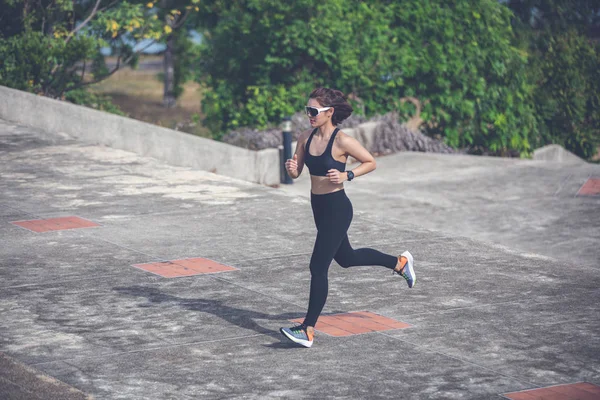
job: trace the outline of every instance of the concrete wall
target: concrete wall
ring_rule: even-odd
[[[133,152],[140,155],[152,157],[173,165],[190,167],[252,182],[270,185],[280,184],[280,166],[279,151],[275,149],[253,151],[127,118],[56,100],[0,86],[0,118],[20,124],[56,133],[65,133],[83,142],[103,145]]]
[[[0,118],[20,124],[56,133],[64,133],[83,142],[103,145],[132,152],[144,156],[152,157],[173,165],[190,167],[260,184],[277,185],[281,180],[281,149],[269,149],[254,151],[176,131],[128,118],[21,91],[0,86]],[[371,148],[377,123],[368,122],[353,128],[341,128],[345,133],[355,138],[367,148]],[[296,141],[292,145],[292,153],[296,148]]]
[[[533,159],[563,163],[585,163],[585,161],[574,154],[563,148],[561,145],[552,144],[536,149],[533,153]]]

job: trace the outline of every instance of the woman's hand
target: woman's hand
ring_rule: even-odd
[[[297,158],[297,154],[294,154],[293,159],[289,159],[285,162],[285,166],[287,171],[290,176],[290,177],[294,178],[294,179],[298,177],[298,169]]]
[[[336,169],[330,169],[329,171],[328,169],[327,178],[328,176],[330,182],[334,184],[340,184],[347,180],[347,175],[345,172],[341,172]]]

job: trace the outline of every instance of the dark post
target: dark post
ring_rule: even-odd
[[[288,174],[286,169],[285,171],[285,161],[292,158],[292,148],[291,150],[292,142],[292,125],[290,117],[285,117],[282,122],[283,146],[283,158],[282,162],[284,171],[282,183],[287,184],[292,184],[293,182],[292,178]]]

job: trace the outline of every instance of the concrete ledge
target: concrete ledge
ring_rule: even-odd
[[[533,160],[539,160],[550,161],[564,163],[585,163],[585,161],[574,154],[565,149],[561,146],[556,144],[552,144],[536,149],[533,153]]]
[[[63,133],[87,143],[100,144],[161,160],[173,165],[190,167],[252,182],[269,185],[279,184],[279,153],[277,149],[254,151],[164,128],[132,119],[115,115],[5,87],[0,86],[0,118],[17,123],[56,133]]]

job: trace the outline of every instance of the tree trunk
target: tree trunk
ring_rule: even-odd
[[[164,55],[164,88],[163,103],[164,107],[169,108],[175,107],[176,103],[175,93],[174,70],[175,55],[174,51],[175,43],[175,35],[171,34],[168,38],[166,43],[166,47]]]

